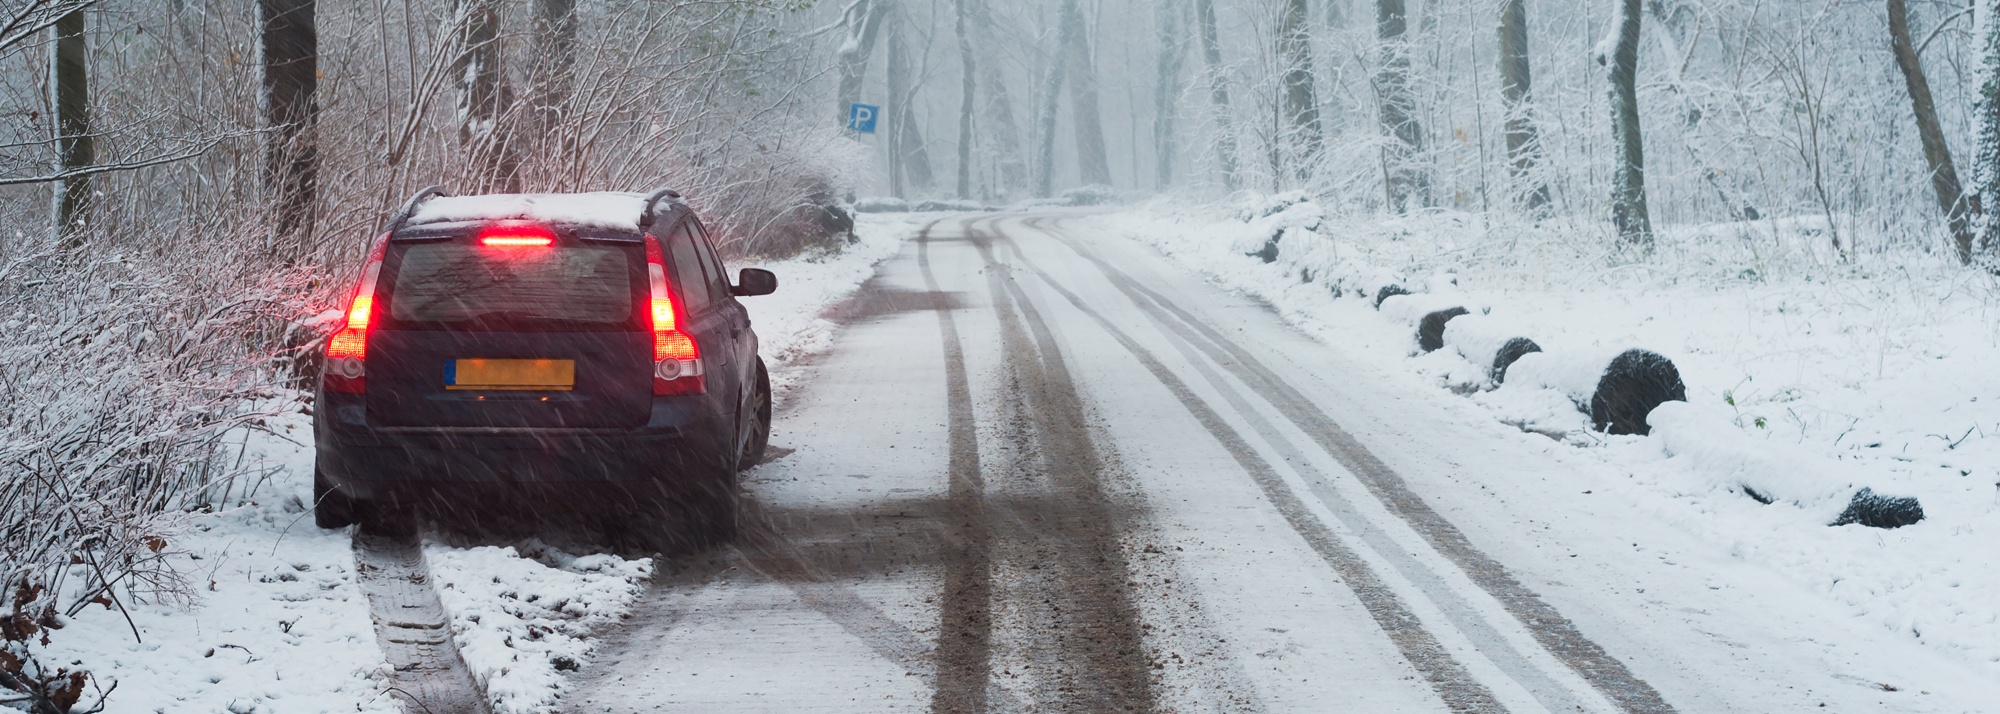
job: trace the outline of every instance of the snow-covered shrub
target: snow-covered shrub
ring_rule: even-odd
[[[719,249],[733,256],[785,257],[808,249],[834,247],[847,241],[853,222],[838,198],[852,190],[855,167],[867,165],[866,147],[826,127],[797,126],[789,134],[769,135],[770,127],[733,132],[738,147],[725,165],[675,170],[682,177],[675,182],[715,232]]]
[[[236,227],[258,224],[251,208],[218,212],[207,220],[133,217],[116,204],[101,207],[97,227],[74,249],[61,248],[47,233],[0,235],[0,368],[0,579],[10,606],[69,616],[94,602],[121,609],[140,602],[184,603],[198,591],[167,563],[186,511],[273,497],[262,485],[270,466],[241,455],[245,435],[279,413],[301,408],[282,394],[285,331],[316,295],[311,270],[285,267],[266,243]],[[0,661],[19,664],[0,687],[71,701],[87,673],[63,672],[60,691],[50,690],[28,652]],[[32,225],[47,205],[39,192],[0,193],[0,210],[12,225]]]

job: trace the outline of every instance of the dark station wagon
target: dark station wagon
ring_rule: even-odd
[[[759,461],[768,441],[771,410],[769,383],[747,312],[736,298],[773,293],[777,280],[768,270],[744,269],[732,285],[700,221],[675,192],[447,197],[435,187],[417,194],[372,247],[340,329],[328,339],[316,403],[315,522],[326,528],[407,518],[415,505],[455,509],[499,497],[522,505],[587,502],[643,518],[658,516],[700,543],[733,538],[737,525],[738,471]]]

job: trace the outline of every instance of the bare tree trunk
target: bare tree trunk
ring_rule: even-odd
[[[888,98],[886,109],[887,119],[885,142],[888,151],[890,194],[899,198],[906,197],[907,167],[904,161],[903,132],[905,128],[903,107],[907,90],[907,65],[903,56],[904,50],[898,26],[900,18],[893,16],[885,20],[889,25],[886,52],[886,79]]]
[[[1058,32],[1058,39],[1042,83],[1041,100],[1036,128],[1036,160],[1033,167],[1035,172],[1035,196],[1048,197],[1053,194],[1055,132],[1060,93],[1064,85],[1068,63],[1063,61],[1068,38],[1061,36],[1067,31],[1068,23],[1064,22]]]
[[[502,124],[504,117],[515,101],[511,87],[505,78],[499,28],[498,0],[460,0],[467,15],[459,55],[454,66],[459,92],[458,116],[460,144],[467,150],[474,173],[468,190],[510,192],[519,192],[519,158],[508,131]]]
[[[53,27],[55,39],[52,61],[53,89],[57,123],[57,144],[62,172],[66,174],[87,168],[95,162],[95,144],[91,124],[85,11],[77,8],[57,19]],[[89,175],[64,176],[57,188],[55,217],[58,235],[65,250],[81,246],[90,205],[91,183]]]
[[[990,134],[995,142],[1003,193],[1027,188],[1029,171],[1020,127],[1017,123],[1005,80],[998,69],[988,63],[981,70],[986,77],[987,97],[986,115],[992,123]]]
[[[976,69],[975,52],[968,33],[968,13],[966,3],[971,0],[956,0],[954,7],[955,12],[954,25],[961,56],[961,100],[958,143],[958,158],[956,196],[961,199],[969,199],[971,195],[971,174],[975,103],[976,99]]]
[[[1610,57],[1598,57],[1600,64],[1609,61],[1609,96],[1611,104],[1612,126],[1618,149],[1613,175],[1612,218],[1621,239],[1629,243],[1650,248],[1654,240],[1650,223],[1645,184],[1643,145],[1636,92],[1636,68],[1642,16],[1641,0],[1617,0],[1619,9],[1613,18],[1617,28]]]
[[[1532,115],[1532,79],[1529,48],[1529,36],[1525,0],[1503,0],[1498,31],[1499,39],[1501,86],[1506,115],[1505,124],[1505,139],[1510,161],[1510,174],[1517,199],[1530,215],[1540,217],[1545,211],[1550,198],[1547,186],[1533,174],[1539,151],[1537,131]]]
[[[1080,176],[1082,184],[1111,184],[1111,178],[1099,104],[1098,88],[1087,28],[1078,0],[1065,0],[1062,9],[1061,28],[1059,35],[1067,39],[1063,55],[1070,67],[1069,87]]]
[[[1972,259],[1972,216],[1979,212],[1978,197],[1963,192],[1948,145],[1940,124],[1927,80],[1911,40],[1908,27],[1908,13],[1905,0],[1886,0],[1892,51],[1905,80],[1912,105],[1924,154],[1939,208],[1945,214],[1958,259],[1969,264]]]
[[[1165,189],[1173,185],[1175,173],[1175,156],[1177,148],[1175,130],[1176,108],[1181,89],[1181,73],[1184,60],[1184,28],[1179,0],[1159,0],[1156,14],[1158,23],[1160,50],[1157,66],[1156,109],[1154,128],[1154,139],[1156,159],[1156,188]]]
[[[995,62],[987,62],[980,65],[986,91],[986,119],[990,124],[984,133],[994,141],[1003,194],[1027,187],[1030,178],[1020,128],[1016,121],[1005,78]],[[999,29],[993,21],[987,7],[979,0],[967,0],[976,3],[970,7],[985,37],[992,38],[999,36]]]
[[[573,154],[574,138],[565,122],[570,96],[573,90],[573,72],[577,48],[578,19],[575,13],[575,0],[533,0],[534,22],[532,35],[534,51],[532,61],[529,108],[533,118],[534,145],[539,163],[547,166],[549,174],[563,177],[565,185],[551,188],[573,188],[570,184],[580,179],[580,165],[569,159]]]
[[[303,244],[315,224],[317,189],[317,41],[315,0],[258,0],[262,26],[262,48],[265,125],[270,133],[266,145],[265,185],[267,194],[276,199],[277,238],[290,238],[300,253],[307,247]]]
[[[1979,0],[1978,15],[1981,88],[1976,106],[1977,140],[1974,179],[1982,206],[1994,206],[2000,212],[2000,15],[2000,0]],[[1990,261],[1996,250],[2000,250],[2000,221],[1982,211],[1978,252]]]
[[[1406,39],[1407,23],[1404,0],[1377,0],[1377,33],[1383,55],[1376,81],[1380,108],[1380,120],[1383,130],[1396,140],[1384,148],[1385,190],[1390,209],[1399,212],[1430,204],[1429,176],[1415,163],[1425,150],[1425,140],[1421,126],[1415,116],[1416,106],[1410,83],[1410,63],[1408,43]]]
[[[887,0],[854,0],[844,9],[843,20],[847,35],[838,52],[837,58],[840,74],[837,111],[840,125],[845,127],[848,117],[849,105],[859,101],[865,78],[867,65],[872,53],[883,17],[892,4]]]
[[[1197,23],[1210,89],[1210,102],[1216,113],[1217,128],[1215,141],[1218,163],[1223,175],[1225,186],[1232,192],[1240,187],[1236,137],[1230,106],[1226,73],[1223,67],[1212,0],[1195,0]]]
[[[892,8],[888,19],[889,29],[887,52],[890,104],[889,108],[891,161],[898,167],[892,172],[892,194],[901,198],[907,190],[928,191],[934,184],[934,178],[920,127],[917,122],[912,99],[914,92],[911,82],[912,73],[903,31],[904,16],[900,8]]]
[[[1322,154],[1322,130],[1316,98],[1307,4],[1306,0],[1286,0],[1281,16],[1278,37],[1278,55],[1286,65],[1282,79],[1284,88],[1283,107],[1292,141],[1288,143],[1293,147],[1294,173],[1301,181],[1310,178]]]

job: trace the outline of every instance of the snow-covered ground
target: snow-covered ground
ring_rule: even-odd
[[[1400,220],[1340,219],[1305,206],[1266,205],[1177,207],[1163,202],[1131,212],[1069,218],[1068,229],[1135,237],[1218,283],[1267,301],[1292,324],[1359,361],[1416,375],[1493,419],[1563,441],[1563,448],[1616,474],[1557,510],[1587,510],[1608,494],[1694,534],[1744,564],[1768,570],[1842,607],[1858,626],[1914,641],[2000,676],[2000,543],[2000,373],[1979,367],[2000,358],[1994,284],[1919,258],[1898,266],[1878,256],[1843,265],[1816,254],[1804,222],[1665,231],[1660,254],[1642,261],[1595,255],[1568,230],[1485,225],[1449,213]],[[103,687],[118,682],[109,711],[395,712],[346,532],[314,529],[307,508],[311,456],[309,418],[298,414],[246,443],[245,459],[274,467],[241,508],[190,516],[166,540],[182,595],[121,602],[131,615],[95,604],[69,619],[38,652],[48,661],[93,671]],[[651,560],[572,552],[531,540],[506,544],[427,543],[426,554],[466,662],[501,712],[546,712],[565,697],[568,675],[587,664],[603,625],[621,620],[653,572]],[[862,215],[857,243],[838,253],[761,264],[780,275],[780,292],[748,301],[781,402],[801,383],[806,359],[830,347],[835,329],[822,312],[852,293],[932,215]],[[1689,403],[1658,410],[1651,437],[1608,436],[1590,431],[1571,394],[1554,389],[1562,360],[1636,345],[1672,357],[1687,385]],[[1500,388],[1455,346],[1420,355],[1409,320],[1445,302],[1474,309],[1455,330],[1477,325],[1534,339],[1547,350]],[[1859,487],[1921,499],[1927,519],[1896,530],[1827,525]],[[1391,282],[1421,294],[1376,310],[1374,295]],[[1270,264],[1250,255],[1278,232],[1283,236]],[[1769,506],[1749,497],[1746,485],[1776,498]]]
[[[2000,332],[2000,291],[1992,280],[1948,264],[1944,256],[1876,255],[1836,262],[1811,221],[1772,221],[1663,231],[1657,255],[1641,260],[1605,252],[1600,238],[1563,227],[1491,226],[1475,215],[1437,214],[1390,220],[1326,216],[1316,206],[1255,196],[1229,206],[1188,206],[1159,201],[1143,210],[1078,219],[1075,225],[1146,241],[1220,285],[1259,297],[1308,334],[1386,366],[1398,364],[1468,398],[1498,420],[1557,437],[1629,476],[1627,481],[1602,484],[1730,552],[1843,604],[1857,618],[2000,674],[2000,477]],[[1520,366],[1641,346],[1672,358],[1686,384],[1689,403],[1656,411],[1653,437],[1608,436],[1591,431],[1569,395],[1526,377],[1494,389],[1483,368],[1452,347],[1420,355],[1411,322],[1427,305],[1464,304],[1475,313],[1464,325],[1501,325],[1549,350]],[[1926,519],[1896,530],[1828,525],[1861,487],[1920,498]],[[1380,286],[1393,283],[1427,296],[1373,308]],[[1273,263],[1250,255],[1280,235]],[[1776,499],[1771,506],[1750,498],[1745,485]]]
[[[300,712],[398,712],[383,686],[388,681],[365,598],[356,581],[354,560],[347,531],[324,531],[314,527],[309,508],[312,457],[310,418],[298,413],[274,425],[271,433],[252,433],[245,447],[245,460],[277,467],[240,508],[186,516],[179,532],[166,534],[166,563],[181,586],[175,594],[162,593],[141,603],[121,598],[132,624],[115,607],[90,605],[51,634],[50,644],[35,651],[45,662],[90,671],[101,687],[116,685],[105,712]]]
[[[270,465],[270,474],[240,507],[185,517],[178,532],[165,534],[175,591],[137,602],[120,598],[132,621],[114,607],[90,605],[51,634],[50,644],[34,650],[46,663],[90,671],[102,688],[117,683],[106,712],[397,712],[364,595],[357,584],[349,530],[323,531],[313,526],[310,512],[312,452],[310,417],[298,414],[273,425],[273,433],[251,433],[243,451],[247,463]],[[572,554],[529,540],[518,544],[463,547],[427,542],[426,555],[467,664],[502,713],[547,711],[561,693],[565,675],[588,661],[593,633],[622,616],[653,568],[650,559],[625,559],[609,554]],[[780,395],[795,378],[789,365],[829,345],[832,324],[818,315],[854,291],[928,217],[909,215],[860,217],[856,242],[840,252],[745,264],[777,272],[782,288],[771,296],[746,299]]]

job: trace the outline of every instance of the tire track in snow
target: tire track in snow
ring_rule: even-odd
[[[1405,481],[1321,409],[1239,345],[1168,298],[1142,284],[1100,258],[1059,229],[1044,230],[1099,269],[1117,287],[1166,328],[1178,333],[1219,365],[1235,374],[1366,486],[1369,491],[1520,621],[1542,646],[1625,711],[1640,714],[1663,714],[1675,711],[1655,689],[1575,628],[1572,622],[1513,577],[1505,567],[1473,546],[1463,533],[1410,489]],[[1163,309],[1177,320],[1159,314]]]
[[[414,533],[389,535],[357,531],[352,539],[359,582],[368,600],[378,644],[393,672],[391,679],[394,687],[402,692],[405,711],[433,714],[489,714],[489,709],[483,692],[466,667],[451,633],[448,616],[432,584],[419,540]]]
[[[1029,567],[1057,575],[1043,592],[1046,607],[1034,614],[1047,623],[1046,631],[1028,633],[1054,648],[1036,659],[1054,670],[1047,705],[1054,711],[1152,711],[1155,705],[1140,621],[1127,580],[1130,570],[1120,543],[1124,522],[1103,488],[1103,470],[1083,404],[1062,351],[1046,321],[1011,276],[1010,267],[995,260],[989,239],[974,231],[968,237],[981,255],[1001,332],[1011,394],[1021,398],[1010,433],[1016,446],[1025,447],[1031,458],[1022,463],[1055,492],[1046,507],[1030,512],[1010,512],[1002,519]]]
[[[1292,527],[1322,559],[1330,565],[1406,659],[1429,681],[1446,706],[1455,712],[1497,712],[1506,710],[1490,691],[1465,669],[1365,562],[1322,523],[1318,521],[1277,472],[1248,445],[1244,438],[1153,354],[1022,256],[1021,261],[1047,284],[1124,346],[1190,413],[1220,443]]]
[[[955,307],[941,290],[928,258],[933,222],[918,233],[918,264],[933,301],[932,308],[938,320],[945,360],[949,449],[944,564],[940,626],[935,652],[936,672],[931,709],[939,714],[969,714],[986,711],[991,680],[992,577],[984,482],[980,467],[975,420],[962,343],[952,312]]]

